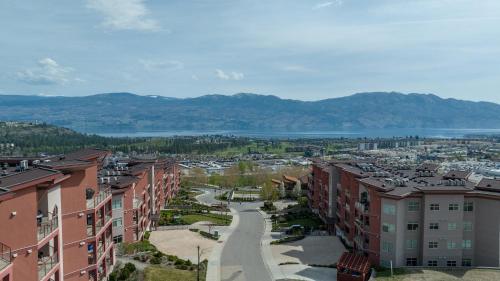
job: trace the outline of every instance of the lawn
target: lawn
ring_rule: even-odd
[[[390,275],[390,270],[378,271],[376,279],[378,281],[411,281],[415,280],[438,281],[455,281],[459,280],[464,281],[489,281],[500,280],[500,270],[488,269],[468,269],[457,268],[453,269],[441,269],[437,270],[425,269],[395,269],[393,278]]]
[[[190,225],[197,222],[204,221],[208,221],[213,223],[217,225],[229,225],[232,219],[232,215],[215,214],[211,213],[191,212],[186,212],[174,210],[166,210],[161,212],[161,221],[160,225]],[[179,218],[175,220],[174,219],[175,216],[179,216]]]
[[[232,216],[228,215],[228,216],[224,215],[214,214],[190,214],[186,215],[182,215],[181,220],[186,224],[192,224],[201,221],[208,221],[213,223],[217,225],[229,225],[232,219]]]
[[[196,281],[196,271],[180,270],[173,268],[167,268],[155,266],[150,266],[145,269],[144,274],[144,280],[147,281]],[[200,271],[200,280],[205,281],[205,273]]]

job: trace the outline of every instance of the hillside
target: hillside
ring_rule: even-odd
[[[172,130],[270,130],[291,131],[413,128],[500,128],[500,105],[486,102],[475,102],[451,99],[443,99],[435,95],[427,94],[409,94],[378,92],[376,93],[361,93],[345,97],[308,102],[295,100],[281,99],[275,96],[250,94],[239,94],[231,96],[217,95],[208,95],[195,98],[180,99],[157,96],[141,96],[128,93],[116,93],[102,94],[80,97],[52,97],[9,95],[0,95],[0,120],[18,120],[31,121],[36,120],[70,128],[78,131],[99,133]]]

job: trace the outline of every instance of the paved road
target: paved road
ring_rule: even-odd
[[[241,203],[233,202],[229,205],[238,212],[239,218],[239,223],[237,227],[227,240],[221,255],[221,281],[272,281],[269,271],[265,265],[261,255],[261,239],[264,233],[265,226],[263,217],[257,210],[261,203]],[[213,189],[204,189],[207,193],[199,196],[197,200],[210,204],[219,202],[214,199],[215,193]]]

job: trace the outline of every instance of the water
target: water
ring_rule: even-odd
[[[307,138],[365,138],[383,138],[398,137],[415,136],[431,138],[462,138],[467,135],[472,134],[495,134],[500,135],[500,129],[372,129],[370,130],[336,131],[303,131],[293,132],[271,131],[237,131],[225,130],[203,131],[199,130],[185,131],[162,131],[140,132],[99,133],[99,135],[111,137],[162,137],[185,136],[220,135],[260,138],[294,139]]]

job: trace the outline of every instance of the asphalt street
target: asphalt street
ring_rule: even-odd
[[[229,206],[236,210],[239,216],[239,224],[227,240],[221,255],[221,281],[272,281],[270,273],[265,264],[261,255],[261,240],[264,233],[265,224],[264,219],[257,209],[261,203],[245,203],[231,202]],[[220,202],[214,199],[215,195],[214,189],[204,189],[207,193],[199,196],[198,200],[208,204],[212,204]]]

